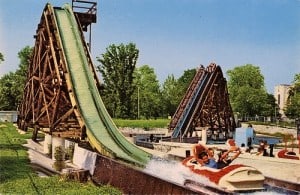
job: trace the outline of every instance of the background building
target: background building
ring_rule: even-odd
[[[279,113],[280,113],[282,118],[286,118],[285,114],[284,113],[284,108],[285,108],[289,93],[289,92],[291,85],[283,84],[282,84],[275,86],[274,95],[274,96],[279,107]]]

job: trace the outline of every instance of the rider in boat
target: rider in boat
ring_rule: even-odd
[[[219,158],[217,164],[217,168],[220,169],[221,169],[227,166],[235,159],[241,154],[241,152],[240,148],[236,147],[233,147],[228,150],[224,150],[222,151],[218,154]],[[236,153],[232,156],[229,156],[229,154],[232,152]]]
[[[204,146],[200,144],[196,144],[193,149],[193,155],[197,162],[203,166],[205,166],[213,168],[217,168],[216,159],[215,161],[214,154],[214,150],[211,148],[207,148]]]
[[[209,158],[208,154],[204,151],[199,154],[200,163],[203,167],[204,166],[212,168],[217,168],[217,164],[215,160],[211,158]]]
[[[223,158],[225,166],[228,166],[222,169],[220,164],[220,169],[212,169],[216,166],[212,166],[213,158],[210,158],[208,153],[209,151],[206,147],[200,144],[194,145],[193,152],[193,156],[190,156],[183,160],[182,164],[187,167],[193,172],[207,178],[218,186],[225,189],[229,191],[243,191],[252,190],[263,189],[263,186],[265,178],[258,170],[252,167],[239,164],[229,165],[240,153],[240,149],[235,144],[234,140],[230,140],[229,144],[227,145],[231,148],[227,151],[222,153],[224,155],[219,159]],[[235,152],[235,156],[234,154],[233,157],[228,157],[230,152]]]

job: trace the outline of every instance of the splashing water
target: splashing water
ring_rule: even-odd
[[[168,160],[159,158],[153,158],[146,166],[144,170],[147,173],[155,176],[164,180],[170,181],[181,185],[184,185],[184,183],[187,179],[191,180],[196,181],[207,186],[215,186],[217,185],[211,182],[206,178],[200,175],[196,174],[191,171],[186,167],[181,164],[181,162]]]

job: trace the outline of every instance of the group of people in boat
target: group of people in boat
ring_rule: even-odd
[[[214,150],[213,148],[207,148],[200,144],[196,144],[193,149],[193,153],[194,157],[196,160],[200,165],[208,167],[217,169],[221,169],[227,166],[235,159],[240,155],[241,151],[239,147],[232,146],[230,149],[226,150],[221,150],[218,154],[218,158],[217,160],[215,159]],[[232,155],[230,155],[230,153],[235,153]]]

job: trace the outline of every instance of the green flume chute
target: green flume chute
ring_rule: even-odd
[[[89,66],[88,59],[85,52],[84,45],[84,40],[82,40],[80,29],[70,5],[66,4],[61,8],[53,8],[60,38],[67,64],[68,72],[71,78],[72,88],[76,101],[77,105],[86,126],[87,135],[91,145],[97,149],[99,153],[105,154],[109,153],[110,156],[143,166],[150,160],[151,156],[150,154],[142,150],[127,140],[118,129],[112,120],[105,107],[99,93],[93,77],[93,72]]]

